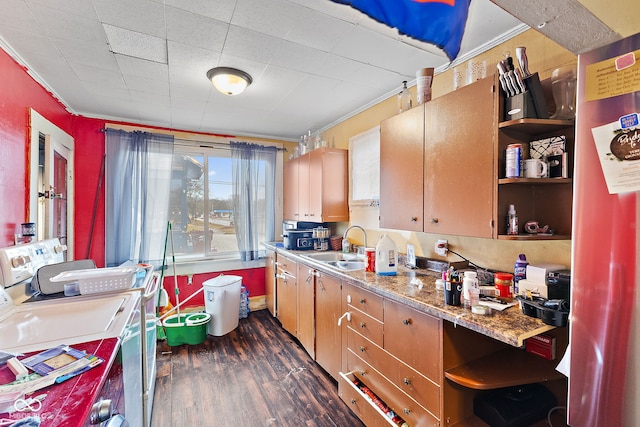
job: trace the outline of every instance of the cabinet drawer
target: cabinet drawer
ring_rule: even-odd
[[[383,344],[383,324],[376,319],[350,306],[348,309],[351,314],[351,319],[347,324],[349,329],[353,330],[380,346]]]
[[[415,401],[438,417],[440,413],[440,387],[436,384],[379,347],[351,330],[348,330],[348,343],[349,349],[365,362],[373,367],[397,387],[412,397]]]
[[[439,426],[439,419],[417,403],[410,397],[394,385],[386,378],[351,351],[347,351],[347,364],[349,371],[364,383],[397,414],[405,420],[411,427]]]
[[[347,289],[347,303],[361,311],[375,318],[381,322],[383,321],[383,298],[380,296],[373,293],[352,285],[349,285]]]
[[[441,353],[441,320],[401,304],[385,299],[384,312],[384,348],[389,352],[433,381],[437,384],[442,384]]]
[[[371,403],[354,389],[351,385],[347,384],[347,380],[339,376],[338,383],[338,393],[340,397],[347,405],[367,427],[389,427],[389,423],[373,408]]]

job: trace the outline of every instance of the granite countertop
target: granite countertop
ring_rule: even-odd
[[[500,312],[494,310],[492,315],[473,314],[470,309],[463,306],[453,306],[444,304],[444,292],[435,288],[435,281],[440,277],[439,273],[424,269],[410,269],[399,266],[397,276],[380,276],[372,272],[358,271],[343,271],[303,256],[315,252],[311,251],[298,251],[288,250],[267,242],[264,246],[319,270],[341,278],[349,283],[371,291],[384,297],[407,305],[419,311],[441,318],[458,326],[464,327],[513,346],[520,347],[524,345],[524,340],[554,328],[538,319],[524,315],[517,305]],[[420,291],[418,285],[410,282],[415,278],[420,279],[424,285]]]

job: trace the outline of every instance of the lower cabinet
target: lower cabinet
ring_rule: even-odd
[[[314,269],[300,262],[297,269],[298,286],[297,284],[297,331],[296,336],[309,355],[315,359],[315,288],[316,278],[320,273]]]
[[[383,415],[373,406],[373,413],[361,409],[356,395],[360,394],[353,383],[354,379],[364,384],[395,414],[411,426],[436,426],[440,425],[441,401],[441,376],[440,347],[441,323],[439,319],[424,314],[354,286],[348,285],[344,289],[349,314],[346,332],[346,371],[339,381],[339,394],[346,404],[357,408],[367,419],[361,418],[368,425],[378,422],[388,425]],[[371,422],[371,418],[380,420]],[[367,399],[360,395],[360,399]]]
[[[276,296],[277,294],[276,307],[277,317],[281,323],[282,327],[296,337],[297,331],[297,263],[289,258],[280,254],[277,255],[276,280]]]
[[[336,277],[321,272],[316,278],[315,295],[315,339],[316,343],[315,354],[315,359],[318,364],[336,380],[339,378],[339,373],[341,369],[342,357],[341,351],[343,339],[342,338],[342,328],[337,324],[342,314],[342,281]]]

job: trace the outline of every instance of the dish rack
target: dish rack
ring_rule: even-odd
[[[135,283],[138,267],[112,267],[105,268],[78,270],[64,272],[57,275],[50,279],[52,281],[66,281],[78,284],[79,293],[83,295],[116,291],[121,290],[131,289]]]

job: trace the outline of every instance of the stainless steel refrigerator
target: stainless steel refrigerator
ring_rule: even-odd
[[[640,129],[637,118],[640,111],[640,33],[579,56],[578,63],[572,252],[572,271],[569,372],[568,421],[571,426],[640,426],[640,265],[639,253],[640,241]]]

